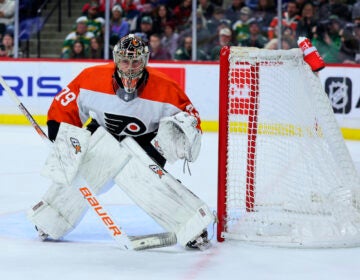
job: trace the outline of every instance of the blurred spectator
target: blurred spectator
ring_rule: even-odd
[[[313,30],[316,25],[315,12],[315,8],[312,2],[308,2],[304,4],[301,14],[301,18],[298,22],[296,30],[296,36],[299,37],[306,37],[310,39],[311,40],[313,36],[312,30]]]
[[[352,8],[352,19],[353,21],[357,19],[360,20],[360,0],[357,0],[356,4],[355,2]]]
[[[85,15],[83,15],[87,17],[87,21],[88,31],[93,33],[96,36],[101,36],[103,35],[102,28],[103,23],[105,22],[103,17],[100,16],[99,10],[99,6],[98,1],[92,1],[89,6]]]
[[[172,10],[183,2],[183,0],[172,0],[168,1],[166,5]]]
[[[5,46],[2,41],[4,40],[1,40],[0,45],[0,57],[8,57],[8,54],[6,50]],[[4,34],[4,37],[2,39],[6,36]]]
[[[267,37],[263,36],[260,30],[260,28],[259,23],[255,20],[254,20],[249,23],[249,37],[239,42],[239,46],[249,47],[264,48],[264,47],[268,42],[268,41]]]
[[[0,57],[13,57],[14,55],[14,40],[12,34],[8,33],[5,33],[1,41],[0,48]],[[18,57],[22,57],[23,55],[21,51],[18,52]]]
[[[350,10],[348,5],[341,0],[329,0],[330,13],[331,15],[335,15],[342,21],[351,21],[351,10]]]
[[[196,19],[196,23],[197,41],[197,46],[201,49],[203,49],[206,53],[208,50],[209,44],[211,40],[212,37],[210,33],[204,24],[204,22],[206,23],[205,19],[199,14]],[[183,42],[184,38],[189,36],[192,37],[192,30],[191,25],[192,23],[192,19],[189,20],[190,25],[188,28],[179,33],[179,40]]]
[[[341,41],[340,51],[339,54],[339,58],[342,63],[360,63],[360,40],[356,37],[356,33],[355,29],[357,28],[360,29],[359,27],[355,26],[352,24],[348,24],[345,28],[340,31]]]
[[[330,11],[330,7],[329,0],[317,0],[316,2],[317,6],[316,10],[316,14],[315,19],[316,17],[319,21],[328,19],[331,14]]]
[[[150,37],[154,32],[153,31],[153,21],[151,17],[149,16],[145,16],[141,18],[140,30],[137,32],[135,32],[136,35],[140,37],[146,42],[148,42]]]
[[[135,5],[133,0],[122,0],[121,3],[120,3],[123,10],[123,14],[125,18],[129,21],[130,25],[134,18],[136,18],[140,13],[140,11],[138,10],[136,5]]]
[[[155,33],[150,36],[149,42],[150,56],[150,60],[169,60],[171,59],[171,55],[169,51],[164,48],[163,47],[161,43],[161,38],[159,34]]]
[[[97,17],[104,17],[105,11],[105,1],[92,0],[84,4],[82,8],[82,15],[87,16],[88,14],[88,10],[92,8],[96,7]],[[113,1],[111,2],[115,2],[117,1]]]
[[[297,25],[300,18],[298,14],[298,10],[296,2],[292,0],[287,3],[286,12],[283,13],[282,21],[282,25],[285,29],[285,27],[289,27],[295,31],[296,32]],[[277,37],[276,34],[277,27],[278,23],[278,18],[276,15],[271,22],[269,27],[268,34],[268,38],[271,39],[275,37]]]
[[[276,11],[275,7],[274,0],[258,0],[258,4],[253,13],[253,16],[259,24],[260,29],[262,34],[267,37],[268,31],[268,26],[269,28],[271,22],[276,15]]]
[[[229,28],[225,27],[226,28],[221,29],[218,34],[218,41],[216,45],[211,48],[210,53],[210,59],[214,61],[218,61],[220,56],[220,51],[222,47],[227,46],[231,46],[233,45],[232,40],[232,32]]]
[[[13,35],[14,25],[15,3],[15,2],[16,1],[6,0],[0,0],[0,39],[6,33],[12,33]]]
[[[162,34],[164,33],[164,31],[166,24],[171,23],[173,22],[172,15],[172,14],[166,5],[159,5],[155,10],[155,15],[153,18],[153,29],[155,33]]]
[[[291,48],[295,48],[298,47],[297,44],[297,40],[296,31],[289,27],[285,27],[282,32],[282,37],[287,39],[290,44]]]
[[[354,35],[357,40],[360,46],[360,18],[359,18],[357,23],[354,24]],[[360,53],[357,53],[355,57],[355,61],[356,63],[360,63]]]
[[[296,6],[297,4],[298,11],[298,15],[301,16],[303,8],[306,3],[312,3],[313,5],[313,2],[308,0],[295,0]]]
[[[122,6],[123,4],[127,4],[132,3],[137,9],[138,7],[138,6],[148,1],[144,0],[130,0],[132,1],[126,0],[110,0],[110,10],[114,5],[118,4]],[[98,0],[99,5],[105,7],[106,5],[106,1],[108,0]]]
[[[104,58],[103,43],[100,37],[92,37],[90,41],[89,58],[94,59],[100,59]]]
[[[209,19],[208,19],[206,24],[208,29],[211,34],[217,34],[218,32],[218,26],[220,25],[221,21],[224,21],[225,19],[225,10],[220,7],[216,7],[214,11],[213,16]],[[230,27],[230,20],[228,26]]]
[[[76,27],[75,31],[70,32],[66,37],[64,41],[61,56],[63,58],[69,58],[72,47],[72,46],[76,40],[78,40],[82,41],[86,50],[88,50],[90,43],[90,39],[94,37],[93,33],[88,31],[87,22],[87,18],[83,16],[79,17],[76,21]]]
[[[323,59],[327,63],[340,63],[339,54],[341,43],[341,39],[339,34],[340,30],[340,23],[334,17],[329,20],[325,20],[319,22],[314,30],[313,38],[312,42],[319,52]]]
[[[110,23],[110,45],[114,46],[118,41],[120,38],[128,34],[130,30],[130,26],[128,22],[122,17],[123,10],[119,4],[117,4],[112,7],[112,11]]]
[[[167,24],[165,27],[164,34],[162,37],[161,42],[163,47],[167,49],[170,53],[172,58],[174,58],[175,51],[177,50],[178,46],[179,34],[176,32],[174,27],[173,24]]]
[[[192,60],[192,37],[190,36],[188,36],[184,38],[184,39],[181,47],[176,50],[174,57],[174,59],[179,60]],[[196,57],[197,60],[208,60],[208,57],[204,50],[200,49],[202,48],[197,48],[197,52]]]
[[[88,58],[88,55],[86,53],[84,43],[80,40],[76,40],[73,44],[71,50],[69,58],[72,59],[84,59]]]
[[[335,15],[342,21],[350,21],[351,19],[351,10],[347,4],[342,0],[318,0],[316,1],[317,5],[317,16],[318,20],[324,20],[328,19],[331,15]]]
[[[209,20],[213,15],[215,8],[215,6],[209,1],[211,0],[200,0],[198,1],[197,12],[199,13],[207,20]]]
[[[357,23],[355,20],[355,23],[351,24],[353,25],[353,33],[355,37],[356,37],[359,42],[360,42],[360,17]]]
[[[211,3],[215,5],[215,6],[222,7],[223,3],[223,0],[211,0]]]
[[[249,37],[249,23],[254,20],[251,16],[252,16],[252,12],[250,8],[246,7],[242,7],[240,11],[240,18],[233,24],[232,29],[234,32],[235,38],[238,44],[239,42],[246,39]]]
[[[139,9],[140,13],[135,17],[131,20],[130,25],[130,31],[133,32],[141,32],[141,24],[142,18],[146,17],[146,16],[151,18],[152,21],[153,12],[153,8],[154,9],[152,5],[147,3],[141,6],[141,9]]]
[[[236,23],[234,22],[240,18],[240,12],[241,8],[245,7],[245,0],[232,0],[232,4],[225,10],[225,18],[231,21],[231,24]]]
[[[217,7],[215,10],[213,17],[208,21],[207,22],[207,27],[211,37],[210,36],[209,45],[212,46],[216,45],[218,42],[218,35],[220,30],[224,28],[227,28],[231,30],[231,21],[227,19],[225,19],[224,15],[224,10],[221,8]],[[233,40],[233,35],[232,38]]]
[[[264,49],[275,50],[279,49],[278,48],[278,38],[272,38],[264,47]],[[281,49],[286,50],[288,50],[292,48],[292,46],[293,42],[289,41],[288,38],[284,37],[286,38],[282,38],[281,43]]]
[[[190,0],[183,0],[181,4],[175,7],[173,10],[174,20],[175,18],[177,28],[179,32],[189,27],[189,25],[188,24],[191,16],[192,8],[192,1]]]

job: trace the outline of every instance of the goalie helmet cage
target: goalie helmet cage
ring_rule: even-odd
[[[220,54],[219,139],[218,162],[218,215],[217,240],[235,239],[258,244],[287,247],[348,247],[360,245],[360,211],[359,198],[360,178],[349,153],[333,113],[332,108],[318,77],[303,60],[303,55],[299,49],[283,50],[269,50],[253,48],[224,47]]]

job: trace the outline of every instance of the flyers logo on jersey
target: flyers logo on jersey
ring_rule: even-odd
[[[70,137],[70,139],[71,143],[75,150],[75,154],[80,153],[81,151],[81,146],[79,140],[73,137]]]
[[[163,178],[161,177],[165,174],[164,172],[159,166],[155,165],[149,165],[149,168],[155,173],[160,177],[158,178]]]
[[[132,117],[121,115],[117,115],[104,112],[104,118],[106,129],[112,134],[117,137],[117,136],[122,135],[126,135],[135,136],[140,135],[146,132],[147,127],[146,126],[140,119]]]

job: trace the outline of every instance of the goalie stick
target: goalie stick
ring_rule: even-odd
[[[141,250],[164,247],[175,245],[177,243],[177,239],[175,233],[169,232],[155,234],[136,236],[128,236],[122,228],[115,223],[115,221],[100,203],[96,196],[86,184],[84,179],[77,175],[71,185],[75,186],[80,191],[82,195],[87,201],[89,205],[95,212],[107,230],[107,231],[121,249],[128,250]],[[33,127],[43,140],[50,146],[53,144],[46,134],[33,117],[17,96],[15,92],[9,87],[1,75],[0,76],[0,83],[4,89],[8,94]]]

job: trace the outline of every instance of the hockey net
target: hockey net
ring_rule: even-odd
[[[235,239],[262,244],[281,246],[312,247],[343,247],[360,245],[360,208],[359,199],[360,179],[346,146],[329,102],[318,77],[303,60],[302,52],[298,49],[286,50],[268,50],[252,48],[226,47],[221,50],[220,63],[219,160],[218,187],[218,223],[217,236],[219,241],[226,239]]]

